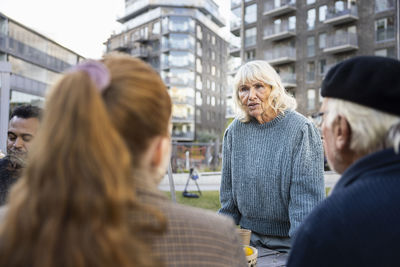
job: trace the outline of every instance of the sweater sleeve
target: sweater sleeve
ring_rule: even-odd
[[[241,214],[240,214],[233,196],[232,185],[231,157],[231,141],[232,143],[231,136],[229,133],[229,126],[225,133],[223,141],[222,166],[222,173],[220,189],[220,197],[221,207],[219,213],[227,215],[233,218],[236,224],[238,225],[241,217]]]
[[[290,189],[289,214],[290,224],[289,236],[292,237],[298,227],[305,218],[320,201],[322,201],[325,195],[324,188],[323,152],[322,143],[320,136],[316,128],[310,123],[306,123],[297,139],[296,146],[294,151],[292,173]]]

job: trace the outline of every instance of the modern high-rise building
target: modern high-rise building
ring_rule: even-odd
[[[107,51],[122,51],[143,59],[152,65],[160,74],[167,86],[173,102],[173,115],[172,119],[173,127],[172,140],[183,141],[194,141],[204,135],[213,135],[220,138],[224,129],[226,77],[226,65],[228,53],[228,45],[220,33],[221,29],[225,24],[225,20],[220,16],[218,5],[212,0],[125,0],[125,15],[118,20],[124,25],[121,33],[112,35],[107,42]]]
[[[231,0],[231,8],[232,14],[230,30],[235,37],[240,39],[240,43],[231,47],[230,54],[231,58],[238,58],[245,62],[256,59],[267,60],[280,74],[286,89],[296,97],[298,104],[298,111],[307,116],[318,110],[322,99],[319,92],[322,79],[331,66],[347,58],[362,55],[376,55],[399,58],[399,2],[395,0]]]
[[[0,13],[0,86],[1,90],[0,97],[0,149],[5,152],[5,145],[7,133],[9,109],[15,105],[25,103],[29,103],[35,105],[42,105],[44,95],[49,86],[59,77],[61,72],[80,61],[83,57],[34,30]]]

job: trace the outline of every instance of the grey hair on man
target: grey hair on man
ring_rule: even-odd
[[[327,98],[327,103],[326,108],[330,111],[326,113],[325,126],[330,127],[336,117],[340,115],[346,118],[351,128],[351,135],[350,148],[358,154],[360,155],[364,155],[372,153],[388,147],[394,147],[397,154],[398,153],[400,140],[400,117],[394,115],[345,100],[334,98]]]

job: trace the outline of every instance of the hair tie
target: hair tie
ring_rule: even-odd
[[[69,72],[79,71],[83,71],[87,73],[91,79],[95,84],[99,91],[102,92],[109,86],[110,82],[111,79],[110,74],[107,68],[104,64],[99,61],[93,60],[87,60],[83,62],[76,65],[69,70]]]

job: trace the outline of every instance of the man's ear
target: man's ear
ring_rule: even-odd
[[[349,124],[346,118],[340,115],[335,119],[334,126],[335,144],[338,150],[345,150],[349,149],[351,138],[351,129]]]

